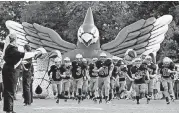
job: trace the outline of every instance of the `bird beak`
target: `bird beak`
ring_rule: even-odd
[[[83,36],[82,34],[82,38],[84,45],[88,47],[91,43],[92,41],[92,37],[93,39],[92,35],[88,34],[84,34]]]

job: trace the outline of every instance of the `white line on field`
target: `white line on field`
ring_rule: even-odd
[[[37,107],[39,108],[34,108],[32,109],[39,110],[43,110],[41,109],[46,110],[60,109],[76,109],[80,110],[78,109],[87,110],[104,110],[102,108],[90,107]]]

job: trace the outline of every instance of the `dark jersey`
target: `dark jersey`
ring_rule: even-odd
[[[98,77],[98,72],[94,72],[93,69],[96,69],[97,71],[97,66],[96,68],[95,64],[91,63],[90,65],[89,63],[89,73],[90,77]]]
[[[174,68],[174,63],[170,63],[170,64],[166,66],[162,64],[164,63],[160,64],[159,65],[160,74],[161,74],[163,78],[168,78],[172,76],[172,74],[168,72],[170,71],[168,70],[173,70]]]
[[[55,65],[54,66],[53,64],[48,72],[49,77],[51,72],[52,74],[52,79],[55,81],[61,81],[62,79],[59,74],[61,73],[59,68]]]
[[[70,79],[71,71],[71,66],[65,66],[63,63],[63,66],[62,64],[60,68],[60,72],[61,74],[65,73],[66,77],[61,78],[64,79]]]
[[[78,79],[83,77],[85,74],[86,69],[84,65],[82,64],[84,63],[78,63],[77,61],[73,61],[72,64],[72,75],[74,79]]]
[[[112,72],[112,77],[117,78],[117,76],[119,76],[118,66],[114,66],[114,68]]]
[[[133,66],[131,69],[131,73],[134,74],[137,79],[134,80],[134,83],[137,84],[141,84],[145,83],[145,81],[147,70],[142,68],[141,69],[141,65],[138,69],[136,66]]]
[[[156,74],[156,72],[157,66],[153,63],[149,64],[151,65],[147,65],[149,74],[152,75]]]
[[[126,75],[124,74],[128,74],[125,72],[129,72],[128,71],[127,67],[122,67],[121,69],[120,67],[119,77],[119,81],[125,81]]]

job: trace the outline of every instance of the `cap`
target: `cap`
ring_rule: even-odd
[[[99,55],[102,56],[107,57],[106,53],[103,52]]]
[[[78,54],[77,53],[76,58],[82,58],[84,57],[80,54]]]

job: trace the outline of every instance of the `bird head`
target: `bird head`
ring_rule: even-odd
[[[94,24],[93,15],[91,9],[92,8],[89,8],[85,17],[85,19],[83,23],[78,30],[78,39],[80,43],[82,43],[87,47],[88,47],[92,44],[97,42],[99,39],[99,32],[97,28]]]

